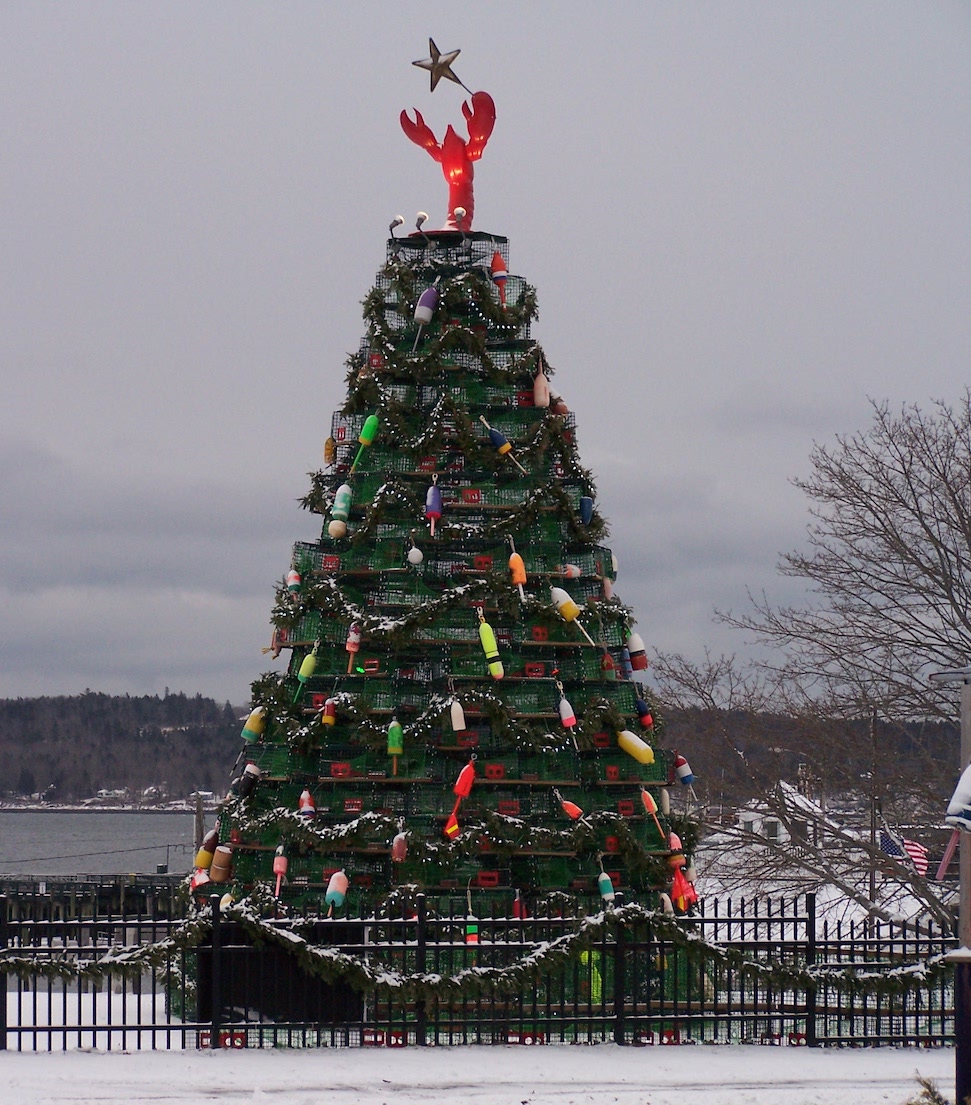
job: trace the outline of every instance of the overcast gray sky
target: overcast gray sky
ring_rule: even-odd
[[[447,200],[439,169],[400,133],[399,110],[417,106],[437,133],[459,120],[463,91],[412,67],[433,35],[442,51],[462,48],[454,69],[468,86],[493,93],[499,121],[476,175],[475,227],[511,237],[511,269],[537,286],[541,313],[534,330],[578,419],[581,457],[594,472],[620,564],[619,596],[634,608],[648,646],[695,656],[739,649],[741,639],[712,620],[713,608],[742,608],[747,588],[793,598],[774,565],[804,539],[807,503],[788,481],[807,472],[810,446],[869,423],[868,397],[899,402],[957,398],[967,384],[971,345],[971,13],[968,3],[831,2],[441,3],[63,3],[4,4],[0,48],[0,362],[3,384],[0,484],[0,695],[197,691],[241,704],[267,660],[274,583],[288,568],[292,541],[317,537],[320,520],[298,509],[344,389],[345,359],[363,335],[360,302],[374,281],[391,216],[426,209],[440,226]]]

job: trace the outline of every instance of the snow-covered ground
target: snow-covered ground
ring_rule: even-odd
[[[134,1052],[0,1053],[0,1101],[14,1105],[123,1102],[127,1105],[186,1105],[254,1103],[273,1105],[671,1105],[901,1105],[918,1092],[915,1071],[934,1079],[945,1096],[954,1097],[954,1052],[950,1050],[884,1049],[842,1050],[752,1046],[619,1047],[599,1046],[494,1047],[190,1052]]]

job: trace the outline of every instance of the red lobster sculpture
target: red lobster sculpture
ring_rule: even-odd
[[[468,125],[469,137],[467,142],[462,140],[450,124],[440,145],[416,108],[414,122],[410,119],[406,110],[401,112],[400,120],[403,131],[409,139],[426,150],[433,159],[441,164],[444,176],[449,186],[448,216],[444,229],[460,229],[454,214],[456,207],[464,208],[466,213],[461,222],[461,229],[467,230],[471,227],[474,209],[473,188],[473,163],[480,159],[494,127],[496,118],[494,101],[488,93],[481,91],[472,94],[472,107],[465,101],[462,105],[462,111]]]

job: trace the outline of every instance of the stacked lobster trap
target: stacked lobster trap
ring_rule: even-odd
[[[672,813],[669,786],[691,777],[682,758],[660,746],[662,723],[641,678],[648,661],[631,612],[613,591],[618,572],[591,476],[580,461],[575,418],[554,386],[554,374],[529,330],[537,306],[533,288],[508,270],[508,241],[496,235],[448,230],[388,240],[387,260],[364,304],[367,334],[348,365],[346,402],[333,416],[322,467],[302,505],[323,516],[320,540],[295,544],[289,571],[278,587],[270,652],[286,667],[258,678],[234,781],[207,847],[222,851],[216,866],[202,858],[193,880],[197,892],[223,881],[234,899],[261,893],[279,915],[382,914],[413,893],[466,895],[470,912],[480,917],[546,909],[567,895],[586,909],[623,890],[627,899],[655,905],[692,838],[691,822]]]

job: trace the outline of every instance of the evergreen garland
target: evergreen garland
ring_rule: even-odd
[[[295,959],[305,973],[331,984],[343,981],[354,989],[406,1002],[418,1000],[446,1002],[483,996],[512,997],[527,991],[534,983],[557,979],[580,955],[622,928],[637,938],[685,952],[692,962],[707,970],[718,967],[757,985],[775,989],[825,988],[838,992],[876,996],[900,996],[930,987],[950,968],[945,954],[883,970],[791,965],[770,958],[759,960],[740,950],[705,940],[690,918],[679,918],[632,903],[579,919],[574,929],[552,940],[537,943],[515,962],[503,967],[470,966],[449,975],[424,972],[404,973],[375,960],[382,946],[370,945],[366,958],[309,942],[300,932],[300,925],[274,923],[263,916],[277,906],[267,889],[221,910],[223,920],[239,924],[256,946],[273,943]],[[134,979],[150,968],[172,967],[172,957],[206,943],[212,931],[212,911],[208,905],[197,910],[165,939],[133,949],[114,948],[86,962],[65,956],[32,955],[14,947],[0,951],[0,971],[28,981],[39,978],[64,981],[81,980],[102,983],[114,974]],[[463,918],[456,918],[456,950],[461,947]],[[407,888],[401,888],[403,905],[411,901]]]

